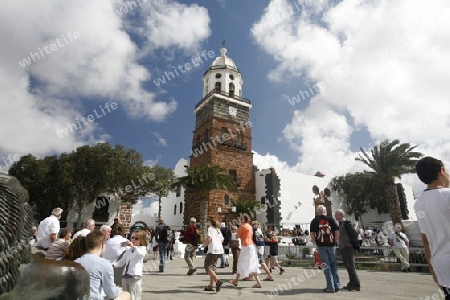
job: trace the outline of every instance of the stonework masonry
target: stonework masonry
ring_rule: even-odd
[[[196,129],[203,125],[205,122],[210,121],[213,117],[221,119],[230,121],[238,124],[241,122],[247,122],[249,119],[249,108],[245,106],[239,105],[235,103],[230,102],[224,99],[212,96],[212,97],[196,114],[196,123],[195,127]],[[230,106],[237,110],[236,116],[231,116],[229,113],[229,108]]]
[[[131,223],[132,211],[133,205],[129,203],[124,203],[122,202],[120,206],[119,215],[120,221],[121,219],[122,224],[125,228],[126,232],[129,232],[129,230],[132,224]]]
[[[197,114],[196,130],[194,130],[192,148],[193,154],[190,159],[190,167],[196,167],[203,166],[207,164],[218,165],[236,176],[236,181],[238,185],[237,191],[215,190],[208,195],[208,216],[216,218],[221,221],[225,221],[227,217],[226,213],[231,207],[231,200],[236,200],[240,199],[250,201],[255,201],[255,176],[253,163],[251,128],[251,124],[248,120],[249,114],[249,109],[245,107],[238,109],[237,117],[231,117],[228,113],[228,107],[223,99],[212,99],[211,103],[204,106]],[[188,220],[192,217],[199,219],[201,205],[197,195],[188,189],[185,190],[185,208],[184,223],[188,225]],[[225,196],[228,196],[229,204],[225,206]],[[221,213],[216,212],[219,206],[221,209]],[[203,151],[195,151],[199,149]]]

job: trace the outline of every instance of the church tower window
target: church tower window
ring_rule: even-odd
[[[221,90],[221,82],[216,82],[215,84],[215,88],[216,92],[220,92]]]
[[[230,83],[229,86],[229,95],[230,97],[234,97],[234,89],[235,87],[233,83]]]

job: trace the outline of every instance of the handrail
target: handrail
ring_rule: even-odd
[[[251,104],[251,102],[249,99],[243,98],[234,94],[232,95],[234,96],[230,96],[230,94],[222,90],[213,89],[212,91],[211,91],[204,97],[202,99],[195,107],[195,109],[196,109],[212,95],[214,94],[218,94],[226,96],[239,101],[246,103]]]

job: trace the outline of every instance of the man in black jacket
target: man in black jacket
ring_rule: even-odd
[[[354,255],[354,250],[359,248],[358,237],[357,239],[358,234],[353,227],[350,221],[348,221],[344,218],[345,214],[342,209],[338,209],[335,213],[335,218],[339,223],[339,240],[338,242],[340,251],[341,251],[343,262],[347,270],[349,277],[349,282],[345,288],[349,291],[355,290],[360,292],[360,281],[356,271]]]

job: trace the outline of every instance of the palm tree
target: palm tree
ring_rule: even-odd
[[[421,157],[421,153],[413,151],[417,146],[412,146],[408,143],[402,143],[398,140],[391,141],[385,140],[371,150],[371,157],[361,147],[362,156],[360,153],[356,160],[362,162],[372,169],[372,171],[366,172],[372,175],[374,179],[379,180],[384,186],[385,199],[388,203],[390,217],[391,217],[393,224],[401,223],[401,213],[399,199],[395,182],[396,177],[400,179],[402,175],[409,173],[413,173],[416,165],[417,159]]]
[[[194,193],[198,195],[201,200],[200,205],[200,221],[202,225],[202,229],[205,230],[207,225],[208,208],[209,204],[208,197],[210,192],[216,189],[222,189],[235,190],[236,186],[232,177],[226,173],[226,170],[217,165],[210,165],[208,164],[201,167],[187,167],[187,175],[179,178],[175,185],[176,186],[182,186],[185,188],[191,189]]]

